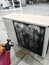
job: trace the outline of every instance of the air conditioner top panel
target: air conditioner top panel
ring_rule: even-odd
[[[25,23],[33,24],[42,26],[46,27],[49,26],[49,16],[47,16],[35,15],[26,14],[20,13],[12,13],[10,14],[2,17],[4,18],[17,21]]]

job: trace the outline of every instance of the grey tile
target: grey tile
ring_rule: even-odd
[[[38,62],[28,54],[29,55],[27,55],[20,61],[18,65],[43,65]]]

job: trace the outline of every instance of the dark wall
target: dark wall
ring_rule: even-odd
[[[46,1],[49,2],[49,0]]]

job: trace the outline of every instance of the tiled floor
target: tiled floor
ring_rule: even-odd
[[[27,53],[29,52],[23,49],[23,51],[20,47],[16,46],[15,47],[14,49],[18,52],[15,53],[12,47],[11,52],[11,60],[12,64],[10,65],[24,65],[22,64],[27,65],[49,65],[49,51],[45,59],[40,58],[39,56],[37,57],[35,57],[35,56],[32,52],[31,55]],[[28,5],[22,8],[23,9],[23,13],[30,14],[42,15],[46,15],[49,16],[49,3],[47,4],[48,3],[44,4],[45,3],[41,4]],[[5,11],[1,13],[0,11],[0,42],[6,42],[7,37],[8,38],[6,29],[4,25],[4,23],[1,16],[6,14],[10,13],[10,11],[6,12]],[[13,12],[13,11],[12,10],[12,12]],[[16,10],[16,12],[17,12],[17,11]],[[24,54],[24,52],[25,52],[25,53]]]
[[[44,4],[46,3],[40,3],[38,4],[28,5],[25,7],[23,7],[23,13],[27,13],[25,14],[29,13],[30,14],[41,15],[47,15],[48,17],[49,13],[49,3]]]

